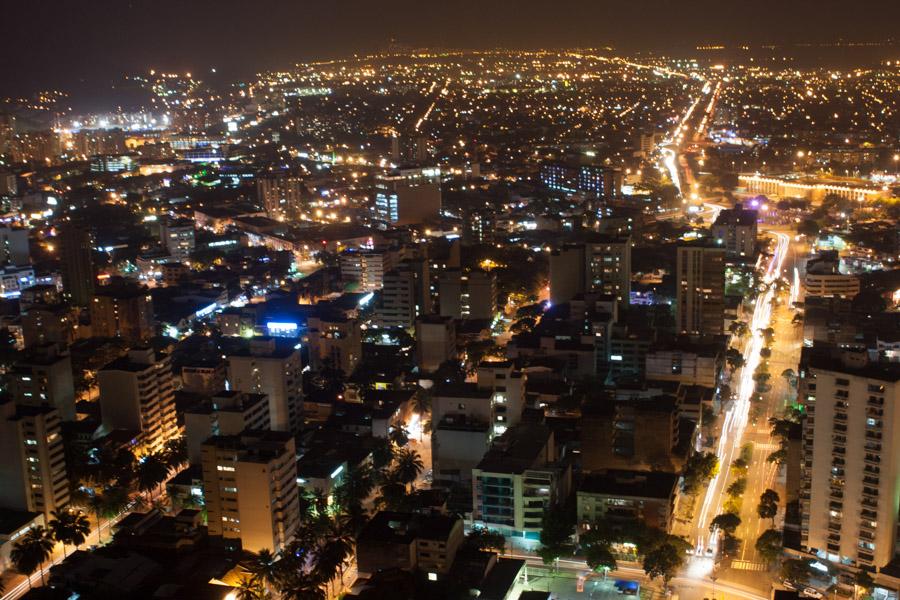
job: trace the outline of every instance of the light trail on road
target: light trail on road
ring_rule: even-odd
[[[726,413],[721,435],[716,449],[720,470],[708,485],[696,525],[694,547],[702,552],[706,548],[716,549],[717,532],[709,532],[709,523],[720,511],[724,501],[726,482],[730,465],[741,445],[749,416],[750,402],[755,386],[753,376],[761,360],[760,352],[765,344],[761,331],[769,326],[775,292],[773,283],[780,275],[789,247],[790,237],[783,233],[774,233],[777,239],[775,249],[766,266],[763,282],[767,290],[757,299],[750,325],[751,338],[743,353],[745,363],[741,370],[734,403]]]

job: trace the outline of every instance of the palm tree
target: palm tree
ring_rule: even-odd
[[[267,600],[271,599],[271,594],[267,591],[262,583],[254,578],[249,576],[244,576],[239,582],[237,587],[235,596],[237,600]]]
[[[326,596],[324,590],[321,589],[319,581],[314,577],[301,571],[297,571],[286,581],[280,591],[282,600],[325,600]]]
[[[338,486],[335,490],[334,494],[335,500],[342,509],[362,503],[370,496],[375,486],[374,475],[370,467],[364,466],[359,466],[357,467],[350,467]]]
[[[263,548],[253,556],[244,566],[245,570],[249,573],[252,579],[259,582],[264,585],[267,590],[276,584],[279,579],[280,571],[277,558],[273,552],[267,548]]]
[[[411,400],[412,404],[411,403],[412,410],[416,413],[423,419],[430,410],[432,401],[432,391],[429,389],[420,388],[413,396]]]
[[[354,553],[355,540],[351,529],[349,520],[338,517],[333,520],[326,539],[325,545],[328,549],[327,551],[343,557],[338,565],[339,573],[343,585],[344,564]]]
[[[407,493],[407,488],[405,484],[398,479],[395,472],[391,472],[387,474],[380,487],[380,494],[375,499],[375,506],[382,510],[399,510],[402,506]]]
[[[313,571],[315,578],[330,589],[331,584],[334,579],[343,569],[343,563],[348,555],[344,553],[345,549],[343,545],[332,543],[332,540],[327,540],[321,545],[316,553]]]
[[[797,381],[797,377],[795,372],[789,368],[782,371],[782,376],[790,387],[794,387]]]
[[[122,487],[114,486],[105,489],[100,493],[96,493],[89,502],[92,509],[97,519],[98,527],[98,543],[100,543],[102,538],[101,523],[101,518],[113,519],[127,507],[130,501],[128,490]]]
[[[188,462],[188,455],[187,442],[184,436],[171,439],[166,442],[162,455],[163,459],[170,471],[177,471]]]
[[[64,559],[66,555],[66,545],[70,544],[77,547],[85,542],[91,531],[91,527],[90,522],[87,517],[83,512],[79,511],[65,510],[67,511],[51,511],[52,520],[48,523],[53,539],[63,544]]]
[[[137,472],[137,486],[140,491],[150,493],[155,488],[163,483],[167,480],[169,473],[169,468],[163,455],[156,453],[152,453],[143,457],[138,465]]]
[[[419,474],[424,470],[424,464],[417,452],[411,449],[406,448],[402,448],[396,453],[395,466],[393,471],[399,481],[406,485],[414,483]]]
[[[389,439],[396,447],[401,448],[407,445],[409,441],[408,431],[403,426],[391,428],[388,437]]]
[[[42,565],[51,555],[54,543],[47,530],[42,525],[31,528],[14,546],[11,552],[10,557],[17,570],[28,577],[29,587],[31,589],[31,576],[35,570],[40,570],[42,585],[44,584],[44,576]]]
[[[98,482],[101,485],[112,485],[129,488],[133,481],[136,471],[136,459],[133,453],[127,448],[123,448],[116,451],[109,450],[101,452],[99,459],[99,467]]]
[[[733,321],[729,327],[729,331],[734,335],[738,337],[743,337],[748,333],[749,329],[747,323],[743,321]]]
[[[393,461],[394,455],[394,448],[390,440],[383,438],[375,438],[374,442],[374,446],[372,450],[372,459],[374,468],[377,470],[387,467]]]

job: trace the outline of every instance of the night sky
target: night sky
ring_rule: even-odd
[[[384,48],[391,37],[414,46],[474,48],[512,47],[519,48],[599,46],[611,44],[624,51],[688,49],[699,43],[764,43],[821,42],[841,38],[851,40],[883,40],[893,35],[900,16],[899,0],[632,0],[624,1],[596,0],[392,0],[374,1],[350,0],[67,0],[1,0],[3,32],[0,36],[0,94],[23,93],[42,87],[100,85],[126,73],[141,72],[151,68],[201,71],[212,66],[235,76],[308,59],[339,57]]]

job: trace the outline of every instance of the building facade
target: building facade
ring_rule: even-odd
[[[107,431],[124,430],[134,432],[142,451],[161,451],[167,442],[178,435],[174,395],[174,380],[170,357],[147,348],[135,348],[98,371],[97,378],[100,390],[100,401],[102,424]]]
[[[265,337],[251,340],[248,348],[242,352],[229,355],[227,359],[227,375],[230,389],[257,394],[265,394],[269,400],[269,407],[272,429],[278,431],[299,431],[303,421],[302,362],[300,350],[289,340],[277,342],[275,338]]]
[[[676,326],[680,333],[707,335],[722,335],[724,330],[725,303],[724,299],[725,277],[725,251],[722,247],[697,244],[679,246],[677,250],[676,271]]]
[[[202,445],[201,458],[209,535],[223,540],[227,546],[236,546],[246,551],[255,552],[265,549],[277,554],[291,541],[300,523],[299,489],[297,483],[296,450],[292,433],[271,431],[261,432],[247,431],[240,435],[212,437]]]
[[[806,410],[803,434],[803,458],[801,470],[801,542],[807,550],[832,563],[881,569],[895,558],[900,497],[900,390],[900,366],[895,363],[872,363],[864,350],[815,346],[804,349],[800,367],[799,398]]]
[[[48,519],[51,512],[65,507],[69,501],[69,490],[59,412],[54,407],[18,405],[11,400],[0,404],[0,450],[4,459],[0,462],[0,506],[17,510],[41,513]]]

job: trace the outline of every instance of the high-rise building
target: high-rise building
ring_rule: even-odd
[[[486,209],[468,211],[464,215],[462,238],[463,243],[468,245],[493,243],[495,235],[495,229],[496,225],[493,211]]]
[[[272,337],[261,337],[250,340],[248,348],[227,356],[227,375],[230,389],[244,392],[267,395],[269,402],[269,408],[272,430],[298,432],[303,424],[302,365],[300,349],[295,347],[294,340],[277,340]]]
[[[539,176],[541,183],[551,190],[570,194],[578,192],[585,192],[592,193],[600,197],[612,197],[620,194],[622,182],[622,171],[599,165],[571,163],[554,161],[541,164]]]
[[[5,264],[11,264],[17,266],[23,266],[29,264],[30,259],[29,248],[28,229],[5,226],[0,228],[0,263]]]
[[[401,225],[420,224],[427,221],[439,219],[442,206],[442,198],[440,178],[440,170],[436,168],[403,169],[380,177],[376,180],[375,193],[375,218],[391,225]]]
[[[728,256],[753,257],[756,252],[757,224],[758,211],[744,209],[741,203],[737,203],[733,209],[722,210],[712,226],[712,236],[718,244],[724,247]]]
[[[258,200],[263,206],[269,218],[280,220],[296,218],[303,202],[303,178],[285,173],[263,175],[257,178],[257,194]]]
[[[871,362],[865,349],[843,348],[816,345],[804,350],[801,358],[798,398],[805,407],[801,470],[801,539],[804,547],[824,560],[834,563],[860,567],[881,568],[895,559],[898,539],[898,507],[900,503],[900,364]]]
[[[64,223],[59,230],[59,255],[61,260],[62,278],[64,293],[67,298],[73,305],[87,307],[93,298],[95,284],[95,278],[91,236],[87,229],[72,223]]]
[[[27,306],[20,302],[20,306],[22,310],[21,319],[23,342],[26,349],[51,343],[63,348],[73,343],[77,324],[77,318],[75,312],[67,305],[60,303],[34,303]]]
[[[708,335],[718,335],[724,332],[725,249],[716,245],[694,244],[685,244],[677,247],[676,274],[676,326],[680,333]]]
[[[204,496],[208,517],[209,535],[223,539],[227,545],[238,546],[246,551],[257,552],[266,548],[276,554],[290,542],[300,522],[300,514],[295,442],[291,433],[270,431],[260,432],[247,431],[241,435],[212,437],[202,445],[202,467],[204,486]]]
[[[90,157],[90,168],[92,172],[107,173],[119,173],[132,170],[136,168],[137,164],[134,156],[130,154],[100,154]]]
[[[17,404],[36,406],[50,406],[58,409],[60,418],[64,421],[74,421],[76,417],[75,396],[71,358],[68,353],[59,351],[57,344],[51,344],[35,347],[16,363],[9,374],[9,385],[12,396]]]
[[[491,390],[493,435],[500,435],[510,427],[514,427],[520,423],[525,406],[527,374],[516,368],[512,361],[484,361],[476,368],[477,388],[484,390]]]
[[[155,332],[152,298],[147,288],[139,284],[122,281],[98,288],[90,305],[92,332],[95,337],[119,337],[131,344],[140,343],[152,337]]]
[[[424,306],[427,302],[430,307],[429,279],[423,274],[423,268],[427,274],[427,261],[405,261],[397,268],[392,270],[385,274],[381,298],[381,304],[377,312],[378,319],[382,327],[398,327],[409,328],[413,327],[417,316],[426,312]]]
[[[171,257],[180,262],[187,261],[195,248],[195,240],[194,221],[187,219],[177,219],[168,221],[163,223],[160,228],[160,236],[162,244]]]
[[[454,318],[458,320],[465,319],[477,319],[492,320],[497,309],[497,293],[496,276],[492,273],[479,269],[475,269],[465,272],[459,269],[447,269],[438,278],[439,287],[440,315]]]
[[[421,371],[428,372],[436,371],[442,364],[457,357],[456,342],[456,330],[454,320],[450,317],[444,317],[436,315],[427,315],[417,318],[416,323],[416,351],[417,363]]]
[[[3,458],[0,462],[0,506],[17,510],[43,513],[48,519],[51,512],[64,507],[69,501],[69,484],[66,473],[65,455],[60,427],[61,421],[57,409],[50,406],[19,405],[9,400],[0,404],[0,452]]]
[[[550,276],[550,302],[555,305],[569,301],[577,295],[585,292],[585,247],[581,244],[566,244],[552,252],[549,260]]]
[[[580,293],[595,292],[612,295],[622,304],[627,305],[630,300],[631,278],[631,250],[632,242],[630,237],[594,236],[589,242],[577,244],[565,244],[550,255],[550,286],[551,302],[555,304],[569,301]]]
[[[7,198],[16,196],[18,191],[18,185],[16,175],[9,172],[0,171],[0,197],[7,197]]]
[[[360,249],[348,249],[340,254],[339,261],[342,280],[349,282],[358,282],[360,291],[373,291],[381,289],[384,283],[384,274],[394,268],[397,253],[391,249],[366,250]]]
[[[473,489],[473,524],[499,530],[505,535],[538,538],[544,513],[567,497],[571,484],[571,468],[559,459],[552,430],[543,424],[527,423],[510,429],[494,440],[492,446],[472,471]]]
[[[611,237],[598,237],[586,245],[585,257],[586,261],[586,291],[612,295],[621,303],[627,305],[630,299],[631,279],[631,250],[632,242],[629,236],[617,238]]]
[[[237,435],[246,430],[266,431],[271,429],[268,398],[263,394],[251,394],[244,392],[223,390],[184,410],[184,427],[190,465],[197,465],[201,464],[202,445],[209,438],[220,435]]]
[[[100,392],[100,407],[103,426],[107,431],[126,430],[135,433],[139,446],[148,451],[161,450],[167,442],[178,434],[174,395],[174,380],[170,357],[147,348],[137,348],[129,351],[127,355],[113,361],[98,371],[97,376]]]
[[[602,471],[606,469],[633,469],[676,472],[680,466],[680,459],[677,450],[679,439],[679,411],[675,397],[662,395],[639,400],[610,401],[604,398],[588,403],[583,407],[582,426],[585,440],[592,440],[582,448],[582,467],[584,471]]]
[[[309,349],[311,368],[317,371],[329,365],[333,368],[338,369],[348,376],[353,373],[362,356],[362,341],[360,325],[356,319],[336,315],[332,316],[317,315],[309,317],[307,322],[309,339]]]
[[[0,113],[0,155],[11,155],[14,151],[14,143],[16,127],[15,120],[15,116],[9,113]]]

